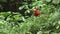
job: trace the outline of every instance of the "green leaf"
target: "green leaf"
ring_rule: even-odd
[[[55,4],[59,4],[60,2],[60,0],[53,0],[52,3]]]

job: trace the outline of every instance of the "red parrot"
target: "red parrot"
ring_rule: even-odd
[[[35,9],[33,9],[35,17],[36,16],[37,16],[41,14],[41,12],[39,10]]]

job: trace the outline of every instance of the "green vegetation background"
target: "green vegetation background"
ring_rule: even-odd
[[[33,1],[33,0],[31,2],[29,5],[28,2],[23,2],[23,5],[16,9],[20,9],[20,10],[22,9],[25,8],[25,9],[28,9],[25,12],[26,15],[27,13],[31,13],[32,11],[31,9],[33,8],[36,7],[38,10],[42,12],[42,14],[36,17],[37,16],[31,15],[31,17],[29,17],[27,16],[28,18],[24,18],[23,16],[21,16],[21,14],[19,12],[13,12],[11,13],[11,11],[8,11],[8,12],[0,12],[0,34],[60,34],[60,5],[59,4],[60,3],[60,0],[52,0],[52,3],[51,0],[37,0],[37,1]],[[28,6],[31,6],[32,8],[28,8]],[[16,14],[16,15],[11,16],[12,14]],[[6,18],[6,20],[4,20]],[[33,14],[33,13],[32,14]],[[9,15],[9,16],[8,15]],[[7,16],[8,16],[8,17]],[[7,18],[6,17],[7,17]]]

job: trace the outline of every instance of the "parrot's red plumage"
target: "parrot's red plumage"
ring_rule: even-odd
[[[35,17],[36,16],[37,16],[41,14],[41,12],[39,10],[35,9],[33,9]]]

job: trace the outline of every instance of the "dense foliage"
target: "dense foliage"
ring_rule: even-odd
[[[18,11],[7,11],[9,10],[4,11],[0,11],[0,34],[60,34],[60,0],[55,1],[57,0],[34,0],[36,1],[32,0],[30,1],[25,1],[27,2],[22,1],[22,5],[21,3],[18,7],[17,5],[18,8],[16,10]],[[42,13],[37,16],[34,15],[33,8],[35,8],[41,12]],[[2,2],[4,0],[0,1]],[[1,10],[1,5],[0,8]],[[15,0],[15,1],[16,1],[17,0]]]

